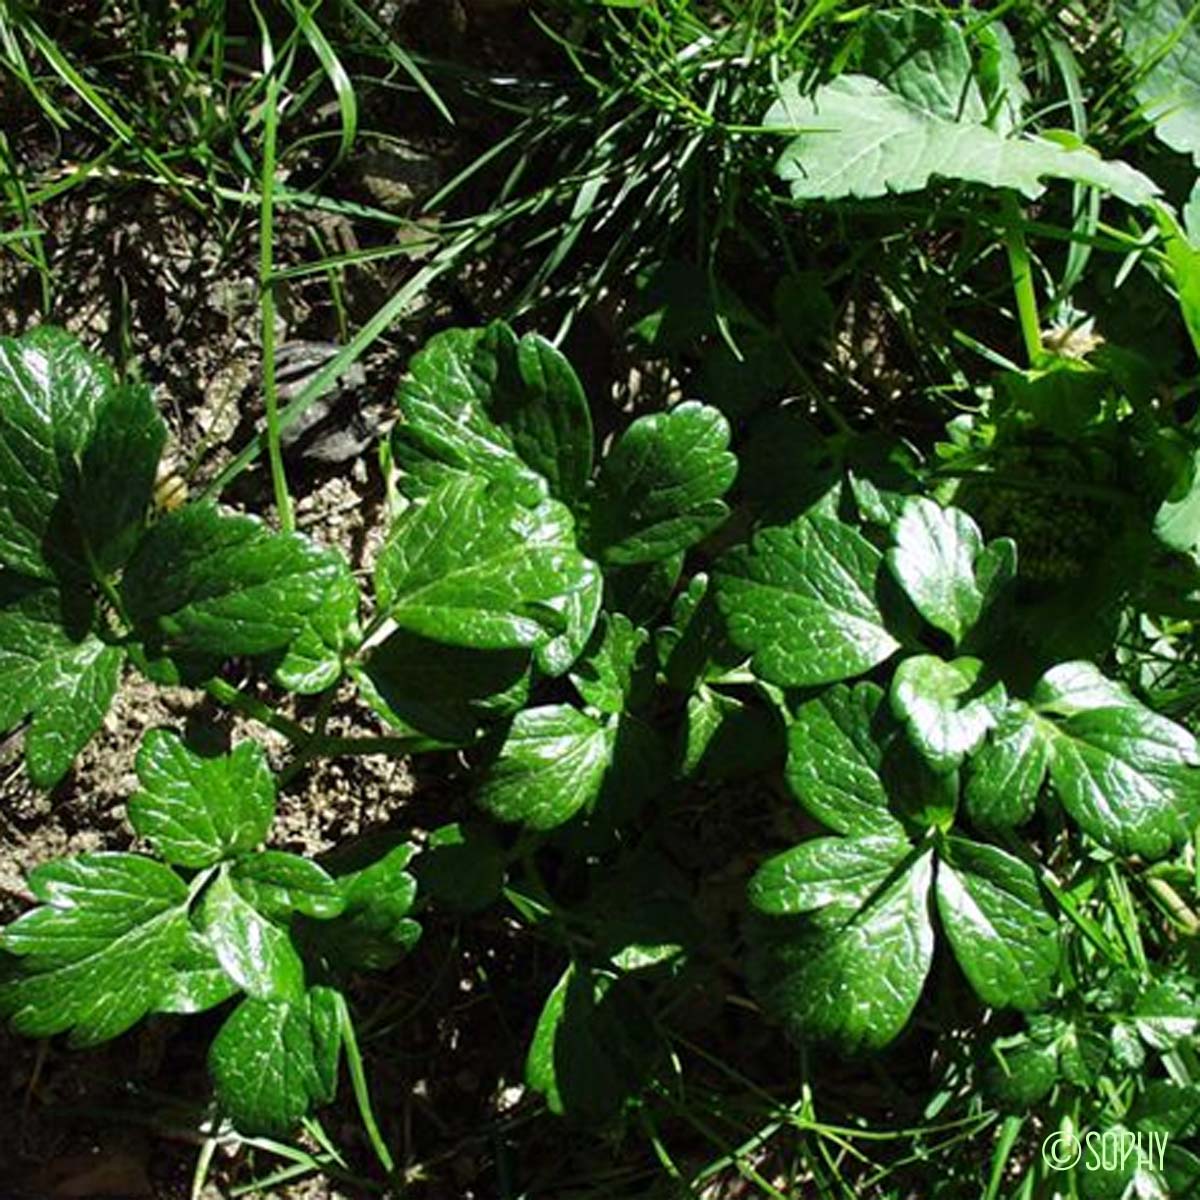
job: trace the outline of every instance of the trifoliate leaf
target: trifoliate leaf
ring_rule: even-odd
[[[742,650],[752,655],[752,667],[763,680],[785,686],[807,686],[847,679],[864,673],[888,658],[900,645],[885,626],[876,596],[882,555],[853,528],[832,517],[809,513],[788,526],[762,529],[749,545],[732,550],[718,561],[715,575],[717,602],[725,617],[731,639]]]
[[[205,892],[200,914],[204,934],[224,969],[246,993],[257,999],[295,1001],[304,994],[304,967],[288,933],[267,919],[235,889],[223,868]]]
[[[780,97],[763,118],[765,126],[798,134],[782,152],[776,171],[789,184],[793,199],[866,198],[921,190],[936,178],[983,184],[995,188],[1012,188],[1035,200],[1045,191],[1044,178],[1058,178],[1096,186],[1136,206],[1148,203],[1160,191],[1150,179],[1122,162],[1103,160],[1081,144],[1068,145],[1057,139],[1027,137],[1006,138],[979,121],[949,119],[929,111],[865,75],[843,74],[809,96],[800,91],[806,77],[796,75],[781,84]]]
[[[1013,828],[1031,818],[1049,766],[1050,745],[1040,725],[1027,705],[1018,701],[1011,701],[999,717],[988,739],[971,759],[970,774],[965,793],[966,809],[972,820],[985,829]]]
[[[392,433],[392,455],[401,472],[401,488],[411,499],[428,495],[454,474],[469,475],[511,483],[532,500],[545,492],[571,505],[579,497],[591,476],[593,446],[590,413],[582,387],[568,360],[549,342],[534,334],[518,339],[507,325],[497,322],[480,329],[452,329],[434,336],[413,359],[396,395],[400,418]]]
[[[606,566],[624,566],[658,561],[696,544],[724,522],[729,510],[721,498],[732,484],[737,472],[737,460],[728,450],[730,431],[726,418],[717,410],[695,402],[685,402],[667,412],[640,417],[623,433],[601,465],[589,506],[588,551]]]
[[[935,627],[949,634],[956,646],[971,629],[1002,586],[1016,575],[1016,544],[1007,538],[994,541],[985,548],[978,528],[969,515],[955,508],[945,509],[931,500],[919,497],[908,497],[894,531],[896,544],[888,553],[888,564],[921,615]]]
[[[202,868],[253,849],[264,840],[275,812],[275,783],[261,745],[247,740],[226,756],[204,757],[189,748],[177,734],[166,730],[150,730],[143,739],[137,755],[137,771],[142,790],[128,800],[128,819],[136,832],[150,840],[163,859],[180,866]]]
[[[397,519],[376,565],[376,587],[379,601],[398,626],[425,637],[452,644],[487,649],[535,648],[568,629],[567,606],[573,594],[596,587],[597,568],[577,551],[570,513],[556,501],[546,501],[528,509],[506,488],[464,475],[441,485],[427,499],[407,509]]]
[[[755,949],[751,975],[761,1000],[800,1038],[833,1041],[847,1052],[883,1047],[901,1031],[917,1004],[932,960],[934,937],[929,906],[933,859],[928,850],[913,856],[905,844],[891,844],[894,865],[890,877],[863,899],[853,883],[844,890],[843,897],[806,917],[763,918],[754,928]]]
[[[170,868],[140,855],[99,852],[45,864],[30,872],[29,887],[42,905],[8,925],[0,936],[0,948],[20,959],[0,981],[0,1009],[17,1032],[39,1038],[70,1030],[72,1045],[89,1046],[117,1036],[158,1006],[169,991],[168,980],[174,962],[186,952],[188,887]]]
[[[524,710],[513,720],[496,760],[485,772],[477,793],[477,802],[499,821],[518,821],[533,829],[549,829],[562,824],[593,802],[599,794],[613,754],[614,727],[598,721],[570,705],[551,705]]]
[[[984,664],[976,658],[960,657],[948,662],[932,655],[917,655],[903,660],[895,671],[890,692],[891,706],[897,718],[904,722],[911,741],[935,772],[944,773],[955,769],[980,746],[1006,703],[1003,683],[988,684],[984,676]]]
[[[268,849],[242,858],[231,867],[230,876],[235,888],[252,906],[269,919],[285,923],[295,911],[317,919],[329,919],[339,916],[345,910],[346,900],[336,880],[316,862],[292,853]]]
[[[11,729],[27,716],[33,716],[25,738],[26,765],[31,779],[38,787],[52,787],[67,771],[76,755],[100,727],[118,687],[124,656],[124,649],[104,643],[90,631],[95,612],[85,596],[68,597],[53,587],[0,571],[0,731]]]
[[[856,837],[884,834],[894,839],[904,837],[903,825],[889,812],[889,798],[881,777],[885,741],[896,731],[889,714],[881,704],[883,691],[874,683],[861,683],[852,688],[840,684],[796,708],[788,732],[787,781],[794,795],[811,815],[834,831]]]
[[[1146,118],[1152,122],[1160,139],[1174,150],[1190,154],[1200,163],[1200,33],[1195,24],[1190,0],[1119,0],[1116,11],[1123,32],[1125,53],[1134,63],[1133,89]]]
[[[1055,979],[1060,958],[1055,922],[1045,908],[1033,868],[999,848],[952,837],[948,839],[937,869],[937,902],[942,924],[963,972],[980,998],[990,1006],[1032,1009],[1046,1002]]]
[[[143,537],[125,570],[120,591],[129,615],[149,642],[160,641],[170,650],[191,654],[255,655],[283,649],[307,628],[313,615],[326,604],[347,570],[341,553],[320,547],[304,535],[276,533],[255,517],[222,512],[210,505],[188,506],[164,517]]]
[[[110,366],[63,331],[45,326],[19,339],[0,338],[0,565],[29,577],[48,580],[66,576],[85,580],[111,571],[123,562],[148,507],[166,431],[144,387],[118,384]]]
[[[340,996],[330,987],[314,987],[290,1000],[247,998],[229,1016],[209,1048],[208,1062],[222,1110],[243,1134],[290,1134],[312,1106],[330,1102],[336,1093],[341,1034]]]
[[[1160,858],[1189,837],[1200,815],[1200,748],[1186,729],[1142,706],[1120,686],[1104,679],[1090,664],[1069,663],[1055,668],[1045,675],[1033,694],[1040,727],[1050,746],[1050,776],[1063,807],[1087,833],[1114,852]],[[1059,721],[1049,717],[1065,713]]]

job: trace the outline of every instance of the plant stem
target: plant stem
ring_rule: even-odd
[[[273,71],[273,57],[269,42],[264,40],[264,64],[269,72],[263,109],[264,123],[260,231],[260,291],[262,359],[262,382],[266,409],[268,453],[275,501],[281,528],[290,534],[294,529],[294,516],[283,462],[275,367],[275,315],[273,265],[273,224],[276,159],[276,137],[278,120],[279,80]]]
[[[365,1074],[352,1019],[344,997],[340,991],[335,993],[344,1049],[353,1089],[364,1129],[379,1161],[388,1175],[392,1176],[395,1171],[394,1161],[378,1127],[372,1108]]]
[[[1031,366],[1037,366],[1043,354],[1038,306],[1033,280],[1032,265],[1023,229],[1023,217],[1015,195],[1010,191],[1005,193],[1002,203],[1005,227],[1004,243],[1009,263],[1025,350]]]
[[[219,678],[212,678],[204,684],[206,692],[219,702],[244,714],[276,731],[298,746],[305,746],[312,741],[312,736],[299,724],[277,713],[266,704]]]

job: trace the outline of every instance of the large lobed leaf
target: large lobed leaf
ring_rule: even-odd
[[[1016,190],[1033,200],[1042,195],[1046,178],[1058,178],[1099,187],[1136,206],[1148,203],[1160,190],[1150,179],[1123,163],[1103,160],[1083,146],[1045,138],[1005,137],[978,120],[954,120],[929,110],[866,75],[844,74],[807,96],[802,92],[803,76],[793,76],[781,85],[779,98],[763,118],[765,126],[797,135],[787,144],[776,167],[795,200],[865,198],[921,190],[937,179],[957,180]]]
[[[1137,70],[1134,80],[1134,91],[1146,117],[1154,123],[1159,138],[1170,147],[1200,160],[1200,33],[1194,21],[1194,5],[1188,0],[1119,0],[1116,10],[1124,35],[1124,48]]]

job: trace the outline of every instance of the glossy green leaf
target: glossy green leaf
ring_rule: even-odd
[[[748,899],[758,912],[774,916],[797,915],[820,909],[832,909],[834,913],[850,917],[882,887],[909,848],[907,843],[885,836],[825,837],[812,839],[773,857],[758,868],[748,887]]]
[[[339,995],[328,987],[314,987],[291,1000],[246,998],[227,1019],[209,1048],[208,1062],[222,1110],[242,1133],[288,1135],[313,1106],[329,1102],[335,1096],[341,1043]]]
[[[523,710],[510,725],[497,759],[486,769],[475,797],[480,805],[500,821],[518,821],[533,829],[549,829],[561,824],[595,801],[601,789],[613,752],[613,729],[570,705],[551,705]]]
[[[696,402],[686,402],[666,412],[640,417],[628,427],[602,462],[589,508],[588,547],[591,554],[606,565],[625,566],[658,561],[696,544],[724,522],[729,510],[721,498],[734,482],[738,461],[728,450],[730,434],[728,422],[719,411]]]
[[[122,648],[105,644],[89,630],[94,618],[90,601],[67,597],[50,585],[43,585],[0,571],[0,730],[10,730],[27,716],[33,716],[25,737],[26,764],[31,779],[38,787],[52,787],[67,771],[76,755],[100,727],[118,687],[124,656]]]
[[[591,475],[593,446],[590,413],[582,387],[568,361],[551,343],[534,334],[518,339],[508,326],[498,322],[481,329],[453,329],[434,336],[413,359],[396,395],[400,418],[392,434],[393,457],[402,474],[401,487],[412,498],[428,495],[454,474],[470,475],[512,483],[532,498],[545,491],[570,504],[581,494]]]
[[[221,965],[241,989],[257,999],[294,1001],[303,995],[304,967],[288,933],[265,917],[235,889],[228,875],[222,870],[205,891],[200,911],[203,931]]]
[[[137,756],[137,772],[142,789],[127,802],[128,819],[136,832],[152,841],[157,852],[170,863],[198,869],[256,848],[266,836],[275,812],[275,783],[261,745],[253,741],[244,741],[230,754],[205,758],[191,749],[177,734],[166,730],[150,730],[144,737]]]
[[[28,577],[49,580],[64,574],[84,579],[111,571],[123,562],[149,505],[165,430],[145,387],[118,384],[110,366],[63,331],[44,326],[18,339],[0,338],[0,564]]]
[[[903,660],[895,671],[890,692],[891,706],[897,718],[904,722],[910,739],[934,771],[944,773],[955,769],[980,746],[1005,705],[1006,699],[1003,683],[988,684],[983,678],[984,665],[979,659],[960,657],[948,662],[931,655],[917,655]]]
[[[1193,7],[1188,0],[1118,0],[1116,11],[1124,36],[1124,50],[1135,66],[1133,89],[1145,117],[1153,123],[1160,140],[1173,149],[1190,155],[1200,163],[1200,32],[1195,25]]]
[[[1041,729],[1050,746],[1050,777],[1063,807],[1089,835],[1116,852],[1160,858],[1189,837],[1200,815],[1200,748],[1186,729],[1142,706],[1120,686],[1104,679],[1090,664],[1069,663],[1052,669],[1038,685],[1034,697]],[[1062,715],[1057,721],[1040,714]]]
[[[617,613],[603,617],[593,636],[589,649],[575,665],[570,676],[572,683],[584,701],[603,713],[618,714],[630,707],[636,708],[646,700],[653,685],[653,669],[647,630],[636,626],[624,615]]]
[[[934,937],[930,908],[933,856],[927,851],[906,859],[907,846],[892,845],[894,869],[889,879],[863,900],[847,887],[844,900],[836,900],[807,917],[762,918],[764,925],[757,926],[751,978],[766,1007],[779,1016],[799,1038],[834,1042],[846,1053],[883,1047],[903,1029],[917,1004],[932,960]]]
[[[733,643],[752,656],[752,667],[762,679],[784,686],[807,686],[855,677],[886,660],[899,644],[885,626],[876,595],[882,557],[856,530],[832,517],[812,513],[787,526],[762,529],[749,545],[732,550],[718,561],[715,577],[717,599]]]
[[[1056,979],[1059,957],[1055,920],[1047,911],[1032,867],[997,847],[951,837],[937,869],[937,902],[942,925],[965,975],[983,1002],[996,1007],[1035,1008],[1045,1002]]]
[[[360,598],[357,585],[344,559],[339,558],[340,570],[330,585],[323,604],[308,615],[306,622],[274,667],[274,677],[284,689],[304,695],[317,694],[334,686],[342,676],[344,657],[359,644],[361,636],[358,620]]]
[[[269,849],[242,858],[231,867],[230,877],[236,890],[261,914],[274,921],[285,922],[294,911],[317,919],[329,919],[339,916],[346,909],[346,900],[336,880],[322,867],[314,861],[292,853]]]
[[[819,87],[812,96],[802,94],[803,76],[793,76],[781,85],[779,98],[763,118],[766,127],[797,134],[784,150],[776,167],[795,200],[865,198],[922,190],[935,179],[958,180],[998,188],[1012,188],[1034,200],[1044,192],[1044,179],[1057,178],[1095,186],[1135,205],[1147,204],[1159,191],[1153,181],[1122,162],[1103,160],[1083,145],[1027,136],[1007,138],[976,120],[952,120],[924,108],[866,75],[845,74]]]
[[[902,839],[903,827],[889,811],[889,799],[881,774],[885,741],[895,731],[886,708],[882,707],[883,691],[874,683],[860,683],[852,688],[841,684],[798,706],[788,729],[787,781],[793,793],[810,814],[835,832],[858,837],[881,834]]]
[[[173,651],[223,656],[263,654],[284,648],[308,627],[310,619],[328,600],[346,574],[346,564],[340,553],[320,547],[304,535],[276,533],[255,517],[223,512],[212,506],[196,505],[183,508],[160,520],[141,541],[125,569],[120,591],[131,618],[149,640],[160,640]]]
[[[421,927],[410,915],[417,893],[417,881],[407,869],[415,852],[411,845],[402,844],[393,847],[361,867],[336,876],[338,887],[345,904],[342,914],[309,930],[310,939],[320,955],[333,967],[345,970],[385,970],[400,960],[420,938]]]
[[[970,761],[970,775],[965,792],[966,809],[972,820],[982,827],[992,829],[1013,828],[1023,823],[1033,815],[1037,798],[1045,781],[1050,757],[1050,744],[1028,706],[1018,701],[1011,701],[999,717],[987,740]]]
[[[571,514],[556,501],[544,501],[535,508],[525,507],[508,489],[465,475],[442,485],[424,501],[407,509],[396,521],[376,565],[376,588],[380,603],[397,625],[419,635],[452,644],[485,649],[533,648],[566,631],[567,606],[574,594],[596,586],[597,569],[576,550]]]
[[[98,853],[50,862],[31,871],[28,884],[41,905],[8,925],[0,936],[0,948],[19,959],[12,971],[0,978],[0,1009],[16,1032],[39,1038],[70,1030],[72,1045],[89,1046],[119,1035],[161,1004],[173,963],[185,953],[188,930],[186,885],[171,869],[143,856],[121,853]]]
[[[236,982],[226,973],[207,938],[197,929],[188,927],[181,951],[172,960],[169,971],[163,975],[159,992],[154,1007],[155,1011],[180,1014],[191,1014],[207,1011],[237,994],[240,990]]]
[[[921,615],[936,628],[945,631],[957,645],[978,621],[987,605],[1003,585],[1014,577],[1016,569],[1016,546],[1010,539],[1001,539],[984,548],[982,537],[973,519],[960,509],[945,508],[923,497],[909,497],[894,530],[895,545],[888,553],[888,564]]]

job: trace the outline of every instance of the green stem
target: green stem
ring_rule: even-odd
[[[1031,366],[1036,366],[1041,359],[1043,352],[1038,305],[1033,280],[1032,264],[1024,234],[1023,217],[1015,195],[1011,191],[1004,194],[1003,213],[1005,224],[1004,243],[1008,258],[1025,350]]]
[[[275,501],[281,528],[290,534],[294,529],[294,516],[282,456],[281,431],[275,370],[275,313],[273,263],[273,222],[276,164],[276,137],[278,120],[279,78],[273,73],[268,76],[264,108],[264,138],[261,193],[260,242],[260,292],[262,357],[262,379],[267,421],[267,446]],[[263,56],[268,59],[268,70],[273,70],[268,49]]]
[[[388,1175],[392,1176],[395,1171],[394,1161],[380,1131],[373,1113],[365,1074],[352,1019],[344,997],[341,992],[335,992],[337,1008],[341,1027],[342,1038],[353,1089],[364,1129],[379,1161]]]
[[[312,736],[299,724],[277,713],[266,704],[219,678],[212,678],[204,686],[208,694],[221,703],[265,725],[281,734],[295,745],[305,746],[312,741]]]

